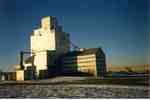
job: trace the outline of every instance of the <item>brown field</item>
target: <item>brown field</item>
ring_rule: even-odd
[[[130,70],[134,72],[149,72],[150,70],[150,65],[148,64],[146,65],[137,65],[123,66],[109,66],[107,67],[107,71],[115,72],[119,72],[123,71],[124,72],[128,72]]]

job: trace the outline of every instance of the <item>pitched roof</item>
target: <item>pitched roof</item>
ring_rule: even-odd
[[[83,51],[78,55],[85,55],[92,54],[96,54],[99,50],[99,48],[89,48],[87,49],[83,49]]]
[[[84,55],[95,54],[99,51],[102,51],[101,48],[87,48],[77,51],[71,51],[65,54],[64,56],[79,56]]]

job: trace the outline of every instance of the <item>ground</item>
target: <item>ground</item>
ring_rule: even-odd
[[[146,78],[123,78],[125,79],[119,78],[113,78],[101,79],[97,79],[90,77],[67,77],[61,76],[63,77],[57,77],[49,79],[44,80],[32,81],[22,81],[18,82],[12,81],[6,81],[0,82],[0,97],[3,98],[149,98],[150,96],[150,90],[149,86],[147,82],[148,82]],[[117,81],[118,79],[118,82],[114,82]]]

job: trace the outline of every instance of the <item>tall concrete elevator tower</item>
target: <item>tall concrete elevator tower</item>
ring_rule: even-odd
[[[49,57],[49,53],[53,52],[57,55],[60,55],[69,51],[70,47],[69,36],[69,34],[65,32],[63,32],[62,28],[59,24],[58,26],[57,19],[54,17],[50,16],[42,18],[41,23],[41,27],[37,29],[35,29],[32,33],[30,37],[31,53],[32,51],[35,55],[34,56],[34,64],[36,68],[37,75],[39,75],[40,71],[44,70],[48,70],[48,67],[53,63],[53,59],[51,59],[50,55]],[[58,56],[54,56],[56,57]]]

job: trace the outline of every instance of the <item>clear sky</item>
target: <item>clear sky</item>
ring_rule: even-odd
[[[32,30],[38,27],[40,23],[40,19],[44,16],[56,16],[60,24],[64,27],[64,31],[69,32],[71,36],[71,40],[77,45],[82,48],[83,47],[87,48],[98,47],[102,47],[106,55],[107,59],[107,63],[117,65],[140,64],[144,64],[149,63],[150,59],[148,56],[148,51],[150,48],[148,42],[148,38],[149,38],[148,34],[150,33],[148,27],[149,19],[150,15],[148,15],[149,5],[149,0],[0,0],[0,61],[0,69],[6,70],[11,69],[13,65],[19,63],[19,51],[29,48],[29,37]]]

